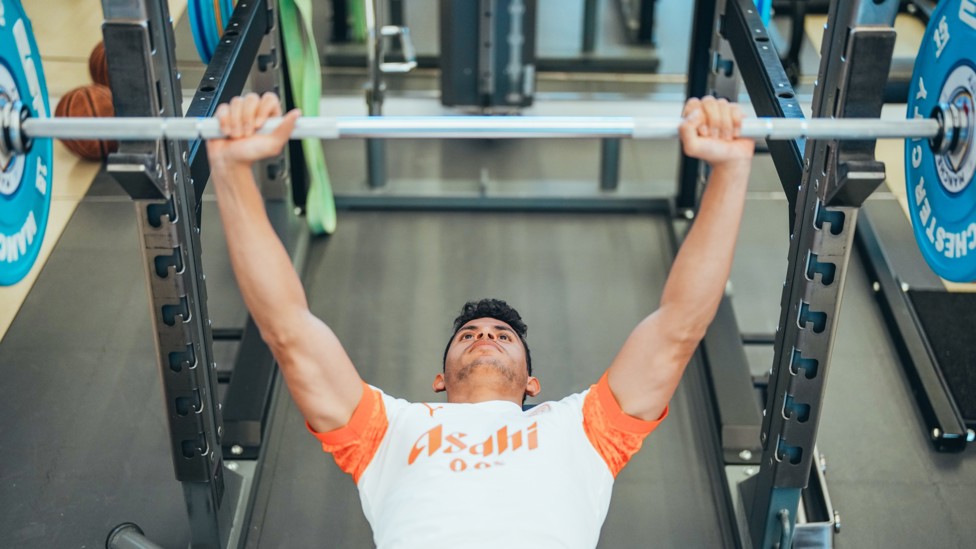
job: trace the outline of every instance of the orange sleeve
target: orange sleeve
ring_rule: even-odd
[[[356,484],[374,456],[387,430],[388,424],[385,407],[380,393],[363,382],[363,394],[349,422],[343,427],[323,433],[318,433],[306,422],[306,428],[321,442],[324,451],[331,454],[340,469],[351,475]]]
[[[668,406],[657,420],[647,421],[628,415],[622,410],[610,389],[607,374],[604,374],[596,385],[591,387],[585,398],[583,406],[583,426],[588,439],[606,463],[615,478],[630,459],[641,447],[643,439],[654,430],[668,414]]]

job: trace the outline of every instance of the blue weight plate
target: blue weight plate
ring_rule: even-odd
[[[768,27],[769,26],[772,13],[771,6],[772,8],[772,0],[754,0],[758,12],[764,25]]]
[[[46,229],[51,199],[50,195],[53,172],[53,148],[51,139],[37,139],[28,154],[14,157],[0,174],[0,285],[11,285],[17,283],[27,275],[37,258]],[[39,53],[30,24],[18,0],[2,0],[3,11],[0,20],[0,86],[11,99],[20,100],[29,108],[33,117],[48,117],[50,113],[46,83]]]
[[[211,36],[212,30],[212,24],[209,22],[212,18],[208,7],[211,2],[207,0],[190,0],[188,4],[188,15],[194,41],[198,54],[204,63],[209,63],[213,53]]]
[[[190,23],[195,44],[199,55],[203,62],[209,64],[233,10],[232,0],[190,0],[188,6]]]
[[[938,103],[954,103],[969,119],[969,133],[962,149],[958,152],[942,155],[934,153],[925,139],[906,140],[905,157],[909,211],[916,240],[925,259],[935,273],[947,280],[965,282],[976,281],[976,182],[973,177],[976,170],[976,156],[973,99],[976,92],[976,62],[973,57],[976,40],[976,0],[945,0],[939,3],[929,22],[915,64],[908,100],[908,117],[928,117]]]

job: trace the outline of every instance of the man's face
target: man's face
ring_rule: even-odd
[[[526,391],[526,387],[530,380],[528,375],[525,348],[515,331],[507,323],[488,317],[470,320],[460,328],[451,341],[447,354],[441,387],[435,382],[435,390],[452,390],[456,387],[477,385],[515,393],[519,395]]]

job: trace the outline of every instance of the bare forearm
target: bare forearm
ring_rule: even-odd
[[[688,234],[672,266],[659,309],[642,321],[631,334],[609,368],[610,386],[622,409],[629,414],[649,421],[659,417],[678,384],[687,364],[713,318],[730,272],[736,237],[741,217],[750,164],[745,162],[740,165],[714,170],[702,199],[697,220]]]
[[[332,330],[310,312],[302,284],[283,245],[272,227],[265,210],[264,202],[252,175],[253,163],[279,154],[290,137],[300,112],[292,111],[285,115],[278,127],[269,133],[256,133],[267,120],[280,115],[280,101],[274,94],[246,94],[218,107],[215,115],[228,139],[208,140],[207,147],[212,176],[233,270],[246,305],[272,351],[298,407],[313,428],[319,431],[331,430],[348,422],[362,394],[362,382],[351,361]]]
[[[713,170],[703,195],[697,219],[687,235],[677,255],[662,295],[661,310],[683,324],[694,338],[703,335],[715,314],[731,270],[735,244],[741,220],[751,162],[743,161],[721,165]]]
[[[312,427],[321,433],[347,424],[361,396],[362,381],[333,331],[312,315],[300,280],[285,249],[270,223],[264,208],[264,203],[247,164],[215,165],[212,172],[232,266],[246,305],[275,356],[296,404]]]
[[[724,100],[706,97],[701,99],[688,99],[683,114],[684,120],[679,130],[683,150],[690,156],[711,163],[713,169],[701,201],[697,218],[682,244],[673,264],[663,292],[659,309],[643,320],[629,336],[608,370],[610,388],[621,407],[628,414],[648,420],[659,418],[678,385],[687,364],[713,319],[730,273],[735,244],[741,220],[754,146],[751,140],[736,137],[742,122],[742,110]]]
[[[268,219],[262,198],[249,167],[245,164],[214,165],[212,175],[232,266],[245,303],[263,334],[271,335],[281,331],[280,324],[307,311],[307,301],[299,278],[285,249]]]

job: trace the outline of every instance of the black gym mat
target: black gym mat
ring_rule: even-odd
[[[135,522],[161,547],[187,547],[190,529],[181,485],[175,479],[147,293],[134,205],[113,180],[100,173],[72,216],[18,314],[0,345],[0,547],[103,547],[108,532],[120,522]],[[246,312],[232,277],[214,204],[207,199],[203,227],[204,268],[209,280],[220,281],[208,285],[208,307],[215,327],[242,326]],[[214,345],[219,368],[234,359],[237,343],[227,342]]]
[[[86,199],[78,207],[0,346],[0,547],[102,547],[110,529],[123,521],[137,522],[156,542],[170,546],[187,545],[188,528],[181,487],[175,480],[153,339],[141,253],[137,243],[134,209],[130,200]]]
[[[976,293],[923,290],[910,290],[908,294],[914,306],[915,311],[936,362],[942,373],[950,392],[967,425],[976,422],[976,335],[973,330],[976,325]]]

